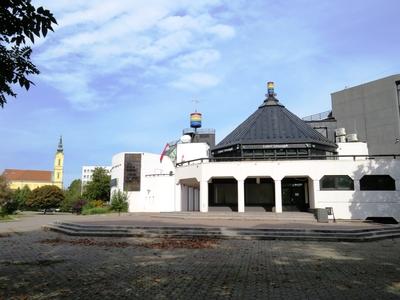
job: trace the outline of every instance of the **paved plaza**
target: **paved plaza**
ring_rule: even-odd
[[[206,240],[193,240],[175,241],[159,239],[115,238],[75,238],[38,229],[8,232],[4,230],[4,223],[0,223],[3,229],[0,235],[0,299],[400,299],[400,239],[363,243],[334,243],[271,241]]]

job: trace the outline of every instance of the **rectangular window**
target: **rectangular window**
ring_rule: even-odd
[[[276,151],[276,155],[281,156],[286,156],[286,152],[285,149],[277,149]]]
[[[352,178],[346,175],[326,175],[321,178],[320,183],[320,189],[323,190],[354,190],[354,182]]]
[[[141,154],[125,154],[124,175],[124,191],[140,191],[141,173]]]
[[[396,190],[395,181],[390,175],[364,175],[360,180],[360,190],[368,190],[372,191],[373,190],[377,191],[386,190]]]
[[[116,187],[117,185],[117,178],[113,178],[113,180],[112,178],[110,184],[111,186],[112,187]]]
[[[303,156],[309,155],[308,154],[308,153],[307,149],[298,149],[298,155]]]
[[[274,156],[275,152],[274,154],[274,150],[265,149],[264,152],[265,156]]]

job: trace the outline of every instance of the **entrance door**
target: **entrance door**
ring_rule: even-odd
[[[282,181],[282,205],[283,211],[307,211],[309,207],[308,194],[308,182],[307,178],[284,178]]]

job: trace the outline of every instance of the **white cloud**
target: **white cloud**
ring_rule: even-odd
[[[215,34],[218,37],[222,39],[229,39],[234,37],[235,33],[235,31],[233,27],[225,25],[219,24],[214,26],[213,26],[208,29],[208,32]]]
[[[116,78],[122,71],[131,70],[132,80],[142,80],[144,75],[152,80],[160,80],[159,84],[168,84],[171,78],[184,78],[169,86],[180,88],[186,85],[196,85],[204,88],[214,86],[220,81],[214,76],[196,72],[184,77],[184,70],[191,69],[200,70],[219,60],[221,55],[215,48],[219,42],[234,37],[235,29],[208,13],[210,9],[220,4],[221,1],[206,1],[196,2],[184,0],[169,1],[159,0],[134,1],[122,0],[101,3],[91,0],[85,2],[60,0],[55,6],[52,1],[36,0],[39,4],[52,9],[59,23],[54,33],[40,45],[35,60],[39,62],[39,66],[48,76],[42,77],[63,92],[74,107],[89,109],[101,106],[95,87],[91,83],[98,77],[107,74]],[[151,70],[157,70],[151,78]],[[78,83],[76,78],[83,80]],[[156,78],[161,73],[162,77]],[[143,82],[143,87],[148,83]],[[76,84],[76,89],[72,88]]]
[[[181,68],[188,69],[201,69],[208,65],[217,61],[220,59],[220,52],[214,49],[203,49],[201,50],[195,51],[186,55],[181,56],[177,58],[173,61],[173,64]]]
[[[203,73],[194,73],[183,76],[177,80],[170,83],[170,85],[176,88],[182,89],[185,90],[198,90],[204,88],[208,88],[216,86],[220,82],[219,78],[211,74]]]
[[[93,110],[105,104],[105,97],[100,97],[95,88],[92,89],[90,85],[90,77],[87,73],[83,72],[76,72],[72,73],[53,73],[52,76],[42,76],[41,78],[47,81],[54,86],[62,91],[65,95],[67,99],[73,107],[79,110]]]

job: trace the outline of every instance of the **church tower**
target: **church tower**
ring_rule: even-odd
[[[57,150],[55,157],[54,165],[53,180],[53,184],[61,189],[63,188],[63,174],[64,156],[63,149],[62,136],[60,136],[60,137]]]

